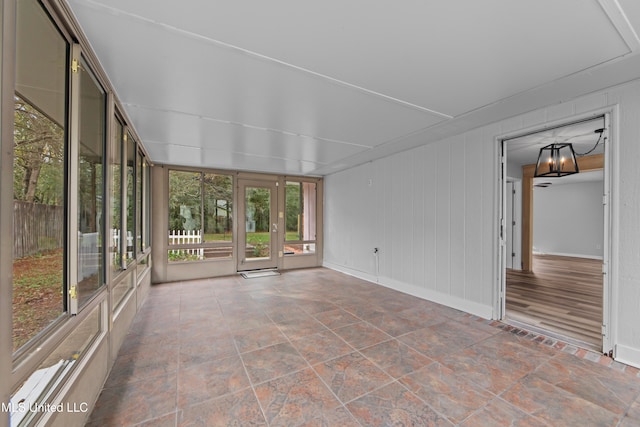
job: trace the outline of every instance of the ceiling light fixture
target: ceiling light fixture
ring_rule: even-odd
[[[534,177],[560,177],[574,174],[579,172],[576,156],[571,143],[553,143],[541,148],[536,165]]]
[[[575,156],[584,156],[589,154],[595,150],[601,140],[604,129],[598,129],[593,132],[600,134],[595,146],[585,153],[575,153],[571,143],[553,143],[541,148],[539,154],[534,174],[534,177],[562,177],[572,174],[579,173],[578,163]]]

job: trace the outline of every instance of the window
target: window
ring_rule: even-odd
[[[200,210],[202,201],[201,192],[201,172],[169,171],[169,245],[182,246],[191,246],[179,249],[169,250],[169,261],[191,261],[203,259],[203,249],[194,247],[202,243],[201,228],[201,217]]]
[[[116,273],[122,270],[122,244],[121,240],[122,224],[122,156],[123,126],[118,119],[114,119],[114,126],[113,137],[111,145],[111,157],[110,161],[111,175],[111,193],[110,197],[111,205],[111,223],[109,251],[109,256],[112,272]]]
[[[227,175],[221,175],[209,173],[203,174],[204,185],[204,241],[207,243],[214,243],[216,247],[205,250],[207,257],[232,257],[233,227],[232,229],[233,222],[232,218],[233,190],[232,177]]]
[[[132,263],[135,258],[135,254],[134,235],[135,231],[134,227],[135,215],[135,163],[136,143],[130,133],[127,133],[125,138],[126,148],[126,183],[127,187],[126,194],[126,265]]]
[[[286,232],[284,254],[288,255],[311,254],[315,253],[316,241],[316,183],[303,181],[299,182],[287,181],[286,186],[285,201],[286,205],[285,226]]]
[[[104,248],[105,126],[106,95],[90,71],[85,61],[79,58],[77,73],[70,74],[72,46],[59,31],[39,0],[21,0],[16,3],[16,82],[14,95],[13,186],[13,299],[12,303],[13,357],[16,371],[23,371],[12,385],[12,402],[46,403],[63,386],[65,378],[101,331],[101,310],[107,305],[101,301],[85,305],[105,282]],[[13,412],[10,421],[13,425],[30,423],[43,414],[36,411],[25,411],[18,415],[28,417],[20,421]],[[67,326],[70,332],[59,340],[49,339]],[[70,94],[68,80],[77,83],[78,91]],[[77,310],[76,301],[86,309],[71,317]],[[69,127],[71,110],[78,119]],[[73,176],[73,185],[68,184]]]
[[[136,178],[135,182],[136,192],[136,226],[135,230],[136,234],[136,247],[137,254],[142,254],[144,250],[142,234],[143,234],[143,229],[142,225],[143,221],[143,170],[143,163],[144,159],[140,151],[137,151],[136,172]]]
[[[53,404],[53,398],[63,385],[63,380],[72,370],[102,330],[101,319],[101,310],[103,305],[98,305],[89,312],[72,332],[43,360],[29,379],[11,396],[11,408],[19,408],[21,403],[25,408],[32,408],[45,407]],[[17,410],[13,409],[10,416],[10,426],[36,425],[39,417],[47,411],[31,410]]]
[[[120,304],[128,294],[129,290],[133,289],[135,284],[133,275],[130,274],[125,276],[112,286],[111,293],[113,308],[114,313],[119,308]]]
[[[144,227],[143,242],[144,248],[149,248],[151,245],[151,222],[150,218],[151,208],[151,169],[150,165],[145,158],[143,166],[144,166],[143,173],[143,180],[144,208]]]
[[[233,253],[233,202],[233,181],[232,176],[210,173],[169,170],[169,219],[168,242],[171,247],[168,254],[169,262],[184,261],[191,261],[221,258],[230,258]]]
[[[114,129],[112,137],[110,154],[111,184],[110,208],[111,216],[111,228],[109,231],[109,258],[111,266],[112,278],[116,276],[118,272],[123,271],[123,246],[126,242],[126,236],[123,243],[123,230],[122,209],[123,207],[122,162],[124,139],[124,127],[118,118],[113,117]],[[132,277],[129,275],[113,284],[111,290],[112,306],[114,311],[117,310],[127,294],[129,290],[133,288],[134,282]]]
[[[17,37],[14,130],[14,213],[13,308],[13,350],[15,351],[48,327],[66,311],[66,278],[64,266],[66,262],[65,225],[65,150],[67,134],[67,66],[70,47],[36,0],[17,2],[16,39]]]
[[[105,93],[93,76],[84,60],[82,60],[79,72],[80,86],[79,103],[76,107],[80,112],[79,142],[77,163],[78,171],[77,193],[78,203],[78,279],[77,291],[79,306],[84,305],[105,282],[103,263],[103,249],[104,233],[103,220],[104,180],[105,122],[106,98]]]

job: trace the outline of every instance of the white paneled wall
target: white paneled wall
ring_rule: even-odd
[[[620,360],[640,367],[640,167],[640,80],[543,109],[327,176],[325,182],[325,265],[418,296],[486,317],[496,317],[498,280],[499,276],[497,233],[499,204],[498,139],[593,114],[612,113],[611,146],[612,181],[611,256],[611,326],[615,355]],[[375,247],[379,248],[379,271],[376,271]]]
[[[325,228],[326,232],[325,265],[414,294],[488,317],[492,315],[492,286],[496,271],[492,267],[494,242],[490,239],[496,220],[493,215],[495,202],[492,186],[497,178],[495,155],[485,156],[484,151],[495,153],[493,139],[483,140],[482,132],[474,132],[362,165],[327,177]],[[375,247],[379,248],[379,273],[376,269]]]

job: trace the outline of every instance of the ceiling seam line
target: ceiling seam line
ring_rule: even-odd
[[[335,78],[274,58],[218,40],[164,23],[152,20],[117,8],[109,7],[91,0],[85,2],[94,5],[94,7],[112,11],[131,18],[164,28],[172,32],[180,34],[192,38],[204,41],[260,59],[278,64],[331,82],[343,86],[348,87],[361,92],[396,103],[400,105],[447,119],[453,119],[454,116],[433,110],[372,90]]]
[[[258,154],[246,153],[238,151],[229,151],[212,148],[191,146],[183,144],[166,143],[158,141],[148,140],[147,139],[147,143],[162,145],[164,147],[169,147],[173,146],[175,147],[192,149],[204,151],[229,153],[252,157],[271,159],[275,159],[289,161],[310,163],[315,165],[319,165],[323,166],[331,164],[329,163],[312,161],[310,160],[298,159],[274,156],[262,155]]]
[[[147,110],[167,113],[172,114],[177,114],[200,119],[217,123],[226,124],[251,129],[277,133],[285,135],[310,139],[325,142],[329,142],[361,148],[371,148],[371,146],[357,143],[322,137],[318,137],[300,133],[284,130],[264,127],[226,120],[213,118],[208,116],[176,110],[156,108],[137,104],[123,102],[122,105],[134,108],[138,108]]]

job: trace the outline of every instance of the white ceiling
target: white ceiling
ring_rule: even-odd
[[[155,163],[308,175],[323,175],[612,85],[640,77],[640,9],[638,0],[540,0],[529,2],[508,0],[404,1],[371,0],[329,1],[274,0],[267,2],[195,0],[170,1],[150,0],[68,0],[146,149]]]

